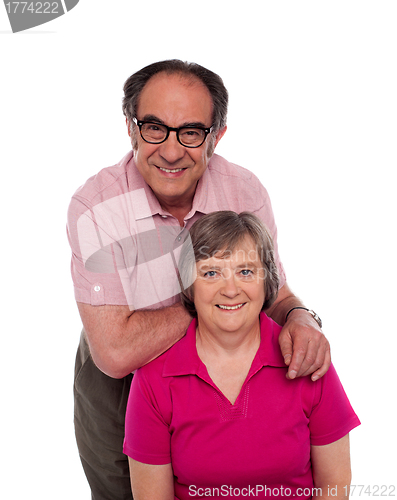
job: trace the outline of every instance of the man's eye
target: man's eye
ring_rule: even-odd
[[[201,130],[199,129],[183,129],[180,131],[180,135],[181,135],[184,137],[195,138],[200,137],[203,135]]]
[[[242,271],[241,269],[241,274],[244,276],[251,276],[253,273],[253,271],[249,269],[243,269]]]

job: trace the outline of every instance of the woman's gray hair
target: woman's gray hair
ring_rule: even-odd
[[[221,78],[215,73],[195,63],[184,62],[180,60],[174,59],[154,63],[143,68],[128,78],[124,85],[123,112],[130,123],[136,115],[140,95],[147,82],[155,75],[162,72],[169,74],[179,74],[186,77],[199,79],[207,88],[212,98],[213,104],[212,126],[214,127],[214,133],[225,127],[226,123],[228,102],[228,93]]]
[[[230,255],[247,236],[251,238],[255,245],[263,267],[264,277],[265,300],[262,309],[267,309],[275,300],[278,294],[279,278],[274,256],[273,242],[270,234],[260,219],[249,211],[238,214],[232,211],[219,211],[205,215],[195,222],[190,230],[190,236],[183,245],[178,266],[182,283],[190,285],[181,292],[181,302],[191,315],[196,318],[197,314],[194,304],[194,293],[195,263],[210,258],[216,255],[221,258],[226,254]]]

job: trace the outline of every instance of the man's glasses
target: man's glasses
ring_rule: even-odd
[[[165,142],[169,136],[170,132],[176,132],[178,142],[185,147],[192,148],[197,148],[203,144],[208,134],[212,131],[213,127],[208,128],[196,127],[187,127],[173,128],[168,126],[153,122],[140,121],[133,117],[134,122],[139,128],[141,136],[144,141],[153,144],[159,144]]]

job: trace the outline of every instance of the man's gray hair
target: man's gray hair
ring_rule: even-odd
[[[271,236],[262,221],[255,215],[249,212],[236,213],[232,211],[218,211],[203,216],[194,223],[189,232],[191,240],[187,240],[182,249],[178,266],[182,283],[193,283],[180,294],[182,303],[192,316],[198,316],[194,305],[194,275],[196,262],[210,258],[216,255],[220,258],[237,250],[240,243],[247,237],[253,241],[262,264],[264,275],[264,281],[265,299],[262,310],[267,309],[275,300],[278,294],[279,282],[278,270],[275,262],[273,242]]]
[[[212,125],[215,133],[224,128],[226,124],[228,101],[228,93],[221,78],[215,73],[195,63],[184,62],[180,60],[174,59],[154,63],[143,68],[128,78],[124,85],[124,96],[122,106],[123,112],[130,123],[135,116],[136,119],[137,108],[141,92],[150,78],[159,73],[163,72],[167,74],[179,74],[186,77],[199,79],[207,88],[212,98],[213,104],[213,108]]]

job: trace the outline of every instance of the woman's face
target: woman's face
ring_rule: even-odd
[[[234,252],[220,252],[213,257],[196,262],[197,276],[194,286],[194,301],[200,327],[204,327],[211,332],[236,332],[244,329],[248,330],[257,324],[262,307],[265,300],[265,290],[264,283],[265,275],[262,264],[255,245],[251,238],[246,237]]]

